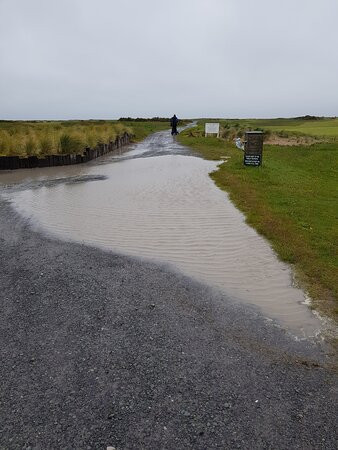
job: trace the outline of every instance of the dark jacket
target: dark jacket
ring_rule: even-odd
[[[178,123],[178,119],[175,114],[170,120],[170,125],[173,127],[177,125]]]

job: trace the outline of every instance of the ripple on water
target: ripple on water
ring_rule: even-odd
[[[46,230],[60,236],[129,254],[172,263],[184,272],[200,280],[217,286],[243,301],[259,306],[267,316],[278,319],[294,330],[302,331],[309,336],[318,328],[318,321],[303,304],[305,297],[302,291],[292,286],[291,272],[287,266],[278,260],[267,242],[245,223],[243,216],[229,200],[227,195],[216,187],[207,174],[216,168],[217,163],[194,157],[175,154],[159,157],[124,159],[118,163],[87,166],[86,175],[99,175],[103,179],[94,183],[82,183],[60,184],[8,194],[14,205],[21,213],[32,218]]]

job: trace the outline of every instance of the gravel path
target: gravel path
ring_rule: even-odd
[[[0,327],[0,385],[1,393],[0,416],[0,449],[106,449],[109,445],[119,449],[234,449],[337,449],[335,429],[335,376],[328,359],[319,347],[309,342],[297,342],[252,309],[235,303],[220,293],[187,278],[169,268],[80,245],[51,239],[32,230],[5,202],[0,202],[0,302],[1,306]]]

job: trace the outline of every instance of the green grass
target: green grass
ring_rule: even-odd
[[[19,156],[23,157],[32,155],[41,156],[50,154],[73,153],[82,153],[85,148],[89,147],[93,148],[101,143],[107,143],[114,140],[117,136],[127,132],[134,135],[136,141],[143,139],[149,134],[153,132],[169,128],[169,123],[153,121],[137,122],[132,121],[124,122],[122,121],[91,120],[87,121],[0,121],[0,156]]]
[[[187,130],[179,135],[179,140],[185,145],[190,146],[206,158],[217,160],[222,156],[230,156],[228,162],[222,164],[219,170],[210,175],[221,189],[228,191],[232,200],[245,214],[248,222],[270,241],[273,247],[282,260],[293,264],[299,281],[309,292],[316,308],[325,313],[337,317],[338,279],[338,185],[337,181],[338,155],[338,142],[321,143],[309,146],[284,147],[264,145],[263,167],[243,167],[243,153],[234,146],[232,142],[211,137],[203,138],[203,121],[196,129]],[[292,121],[285,121],[283,129],[294,126]]]
[[[267,130],[276,131],[285,131],[293,133],[300,133],[302,134],[320,137],[338,137],[338,119],[303,120],[299,119],[274,119],[270,120],[248,120],[247,124],[253,127],[260,127]]]
[[[235,126],[247,129],[256,129],[256,128],[273,132],[279,131],[288,132],[292,135],[304,135],[328,138],[338,138],[338,118],[324,118],[316,120],[292,119],[216,119],[201,119],[198,123],[204,123],[207,121],[216,121],[220,122],[222,126],[234,127]]]

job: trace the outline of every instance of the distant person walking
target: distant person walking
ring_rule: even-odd
[[[170,124],[172,129],[171,133],[172,135],[176,135],[178,134],[177,127],[178,121],[179,121],[175,114],[174,115],[170,120]]]

